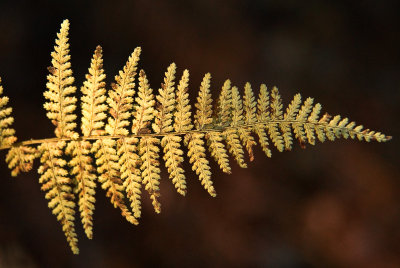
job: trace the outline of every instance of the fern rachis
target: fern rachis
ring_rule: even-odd
[[[322,106],[309,98],[302,102],[300,93],[296,95],[284,112],[280,94],[275,86],[270,92],[263,83],[260,87],[257,101],[250,83],[245,84],[243,92],[226,80],[219,95],[216,112],[212,110],[211,76],[208,72],[203,78],[193,112],[188,93],[189,71],[184,69],[179,82],[175,82],[176,66],[173,62],[166,70],[164,81],[155,95],[143,70],[137,71],[141,48],[136,48],[110,87],[106,87],[101,46],[96,47],[84,84],[81,88],[82,97],[77,99],[71,67],[68,38],[69,22],[65,19],[57,36],[55,50],[51,53],[52,65],[49,70],[47,89],[44,93],[46,114],[55,127],[55,137],[51,138],[18,142],[12,127],[13,119],[7,97],[0,97],[0,149],[8,149],[6,160],[13,176],[31,170],[35,158],[40,158],[41,165],[39,169],[41,187],[52,211],[62,225],[63,230],[73,252],[78,253],[77,239],[74,222],[76,203],[79,208],[81,220],[87,237],[92,238],[93,217],[95,205],[95,188],[98,181],[113,205],[121,210],[121,214],[131,223],[137,224],[141,214],[141,194],[142,186],[149,194],[156,212],[161,212],[161,205],[159,201],[160,159],[164,160],[166,169],[178,193],[184,195],[188,192],[182,163],[186,158],[199,178],[201,183],[211,196],[217,196],[211,177],[211,171],[208,154],[217,162],[223,172],[230,173],[229,153],[240,166],[247,167],[245,150],[251,162],[254,158],[253,147],[259,144],[267,156],[271,157],[271,143],[280,151],[292,149],[294,137],[302,145],[344,137],[368,141],[375,140],[379,142],[389,141],[392,137],[366,129],[338,116],[320,115]],[[82,117],[78,121],[75,111],[80,100]],[[188,154],[184,155],[183,146],[187,146]],[[0,95],[4,93],[0,84]],[[82,123],[77,129],[77,121]]]

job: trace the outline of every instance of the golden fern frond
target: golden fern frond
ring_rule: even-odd
[[[49,200],[48,206],[61,224],[66,237],[73,252],[78,255],[79,251],[77,244],[78,241],[74,225],[75,214],[74,207],[75,209],[74,197],[71,186],[71,180],[67,177],[68,172],[64,167],[66,166],[66,162],[63,158],[63,149],[65,145],[65,142],[61,141],[56,143],[51,143],[47,142],[43,143],[38,147],[38,150],[41,154],[41,165],[38,170],[38,173],[41,174],[39,181],[42,185],[41,190],[46,192],[45,198]]]
[[[75,139],[79,136],[74,130],[76,126],[74,122],[77,116],[73,114],[76,107],[77,98],[70,95],[76,92],[76,87],[72,85],[74,81],[72,74],[69,51],[68,35],[69,27],[69,21],[66,20],[62,23],[60,32],[57,34],[56,45],[53,52],[51,53],[52,59],[52,66],[48,68],[50,73],[47,77],[48,81],[46,85],[49,90],[44,92],[44,97],[49,100],[44,104],[44,108],[48,111],[47,116],[56,127],[55,132],[56,137],[61,138],[71,138]]]
[[[205,152],[205,147],[203,139],[205,134],[201,133],[194,133],[192,134],[187,134],[185,137],[185,143],[187,144],[189,161],[193,166],[192,168],[196,173],[199,177],[201,183],[211,196],[215,197],[216,193],[211,178],[211,172],[209,162],[206,157]]]
[[[231,82],[228,78],[224,83],[221,90],[218,101],[218,111],[217,109],[218,123],[219,123],[223,125],[229,125],[229,122],[231,122],[231,118],[230,118],[232,110],[232,97]]]
[[[177,132],[182,132],[191,130],[193,126],[191,120],[191,106],[189,103],[188,85],[189,79],[189,71],[184,69],[181,79],[177,88],[176,97],[176,110],[174,114],[174,130]]]
[[[245,85],[244,98],[243,104],[244,104],[244,118],[245,125],[252,125],[257,121],[256,116],[257,104],[255,100],[254,94],[250,83],[246,83]],[[256,144],[254,137],[249,134],[251,133],[246,133],[246,134],[249,138],[249,139],[246,144],[247,144],[246,147],[249,153],[250,158],[250,162],[254,160],[254,156],[251,147]],[[251,132],[255,132],[255,128],[251,126],[250,131]]]
[[[12,107],[7,107],[8,101],[9,103],[9,98],[5,96],[1,96],[3,95],[3,88],[1,84],[1,77],[0,80],[0,148],[5,147],[10,147],[17,139],[15,136],[15,131],[11,126],[14,121],[14,119],[11,115],[12,111]]]
[[[259,97],[257,101],[257,112],[256,119],[257,117],[257,122],[267,122],[271,120],[270,116],[269,107],[269,96],[266,85],[262,84],[260,87]],[[268,146],[269,146],[268,138],[266,132],[266,126],[263,124],[256,124],[254,128],[255,128],[255,132],[259,138],[259,142],[262,149],[267,156],[267,157],[271,157],[271,151]]]
[[[233,87],[232,90],[232,109],[233,107],[232,114],[232,119],[231,126],[243,125],[245,124],[245,120],[243,114],[243,107],[241,98],[237,87]],[[251,131],[247,128],[245,127],[241,127],[243,128],[238,128],[238,131],[239,137],[246,149],[249,155],[250,161],[254,161],[254,156],[252,148],[256,143],[253,136],[251,135]]]
[[[99,135],[104,124],[103,120],[108,116],[104,113],[109,109],[105,103],[106,99],[106,92],[104,79],[106,78],[103,68],[102,47],[97,46],[92,59],[88,74],[86,74],[86,80],[81,88],[82,95],[81,99],[82,117],[81,129],[84,136]]]
[[[159,149],[157,145],[159,143],[159,139],[152,137],[144,137],[140,139],[139,149],[139,153],[141,158],[142,164],[140,168],[142,172],[142,182],[149,194],[154,208],[157,213],[161,213],[161,205],[158,199],[159,195],[160,197],[159,188],[160,173],[158,157],[159,159]]]
[[[129,137],[125,138],[118,139],[118,152],[121,177],[125,191],[129,200],[130,200],[130,204],[133,214],[136,219],[140,218],[141,214],[141,203],[140,199],[141,195],[141,188],[142,178],[140,172],[140,161],[139,157],[137,153],[138,149],[137,150],[138,139],[134,137]]]
[[[88,141],[72,141],[67,144],[65,152],[73,158],[68,163],[71,168],[70,174],[74,176],[76,185],[76,192],[78,195],[79,201],[78,199],[79,210],[81,214],[81,220],[86,234],[89,239],[92,239],[93,235],[92,226],[93,228],[93,216],[95,200],[95,189],[96,185],[95,180],[96,180],[95,169],[92,164],[93,160],[90,154],[91,143]]]
[[[108,118],[108,123],[105,128],[106,132],[110,135],[121,135],[125,136],[129,134],[129,130],[125,128],[130,125],[129,118],[130,120],[133,104],[133,99],[135,84],[134,82],[136,74],[137,66],[141,51],[141,47],[137,47],[131,55],[123,69],[119,73],[115,78],[116,82],[111,85],[112,89],[113,90],[109,90],[109,96],[107,99],[107,103],[109,104],[111,117]]]
[[[290,122],[294,120],[296,118],[296,114],[298,113],[301,103],[301,95],[297,93],[294,97],[294,98],[287,108],[285,113],[283,117],[283,123],[281,123],[280,127],[282,132],[283,142],[284,140],[285,149],[289,150],[292,146],[293,141],[291,131],[291,126]]]
[[[308,117],[310,112],[313,107],[313,99],[311,98],[307,98],[306,100],[299,111],[295,119],[295,121],[300,122],[304,122]],[[299,140],[300,144],[302,144],[306,143],[307,137],[302,123],[293,123],[292,128],[293,126],[293,131],[295,135],[295,137]]]
[[[311,123],[307,124],[305,124],[304,127],[306,135],[308,141],[311,145],[315,145],[315,132],[318,130],[312,126],[318,122],[318,117],[320,113],[322,107],[321,104],[317,103],[313,108],[311,113],[307,121]]]
[[[312,98],[307,98],[303,104],[300,94],[296,94],[284,112],[281,97],[276,86],[269,93],[266,85],[262,84],[256,101],[250,83],[244,85],[243,101],[238,87],[232,85],[230,80],[225,81],[218,97],[217,108],[213,111],[213,101],[210,89],[211,74],[207,73],[202,80],[196,101],[193,122],[188,90],[189,70],[184,70],[179,83],[175,85],[176,66],[173,62],[167,69],[163,83],[155,96],[144,71],[139,72],[137,91],[135,87],[135,79],[141,48],[136,48],[112,84],[110,89],[106,90],[101,46],[96,47],[86,79],[81,89],[82,94],[81,101],[82,112],[81,123],[82,137],[76,132],[75,113],[77,98],[71,95],[76,91],[70,63],[68,36],[69,22],[65,19],[57,36],[48,77],[47,90],[44,94],[46,101],[44,105],[48,117],[56,127],[55,138],[16,142],[15,131],[11,127],[13,120],[7,97],[2,97],[3,89],[0,84],[0,149],[9,149],[6,160],[13,176],[31,169],[35,158],[41,156],[41,164],[39,168],[41,188],[46,194],[50,208],[62,225],[63,230],[73,252],[78,254],[77,239],[74,224],[75,192],[78,196],[78,204],[82,223],[87,237],[92,238],[95,197],[96,177],[112,203],[130,223],[137,224],[141,214],[141,188],[143,184],[157,213],[161,212],[160,195],[160,151],[163,151],[163,158],[170,177],[178,193],[185,195],[187,190],[183,166],[185,155],[181,147],[182,139],[188,150],[187,155],[193,170],[199,177],[201,183],[211,196],[216,196],[211,176],[211,169],[206,151],[206,147],[223,172],[231,173],[228,151],[241,167],[247,167],[244,157],[244,148],[248,153],[251,162],[254,158],[253,148],[256,144],[253,132],[258,138],[258,143],[267,156],[271,157],[271,143],[280,151],[292,149],[294,138],[298,140],[301,148],[316,141],[334,140],[341,137],[368,141],[375,140],[379,142],[389,141],[391,137],[359,126],[340,116],[320,115],[322,106],[314,103]],[[125,199],[130,202],[130,208],[125,204]]]
[[[276,121],[280,121],[283,119],[283,115],[282,108],[283,107],[280,95],[278,90],[275,86],[271,92],[271,98],[270,111],[271,123],[267,125],[268,131],[271,139],[274,144],[278,150],[278,151],[282,152],[283,151],[285,147],[284,143],[283,138],[279,132],[278,125],[280,124]]]
[[[27,172],[31,170],[32,169],[34,160],[38,157],[36,148],[35,148],[28,146],[16,146],[18,147],[14,147],[10,148],[6,156],[6,161],[8,164],[8,166],[11,171],[11,175],[14,177],[21,173],[22,172]]]

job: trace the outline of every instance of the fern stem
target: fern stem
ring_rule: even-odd
[[[0,150],[5,150],[13,147],[17,147],[27,145],[32,145],[39,144],[47,142],[68,141],[74,140],[78,141],[89,140],[116,139],[132,137],[140,138],[143,137],[163,137],[169,135],[184,135],[196,133],[205,133],[216,132],[221,133],[227,130],[232,129],[239,129],[248,128],[250,129],[258,125],[267,125],[276,123],[279,124],[285,123],[294,124],[305,124],[315,126],[313,127],[319,126],[328,127],[332,129],[338,129],[336,130],[346,129],[346,127],[334,126],[330,126],[329,123],[324,123],[304,121],[289,120],[280,120],[276,119],[274,120],[270,120],[267,122],[256,122],[249,124],[240,124],[233,126],[226,126],[222,127],[216,126],[213,128],[204,128],[200,130],[192,130],[175,132],[163,133],[146,133],[127,135],[128,136],[120,135],[98,136],[82,136],[76,139],[66,137],[60,138],[56,138],[34,139],[13,143],[15,144],[11,145],[0,147]],[[359,131],[353,129],[348,131],[355,135],[359,134],[365,137],[373,139],[373,134],[365,133],[365,130]],[[390,136],[385,136],[385,139],[382,141],[388,141],[393,138]]]

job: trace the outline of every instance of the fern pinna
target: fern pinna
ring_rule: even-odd
[[[301,146],[343,137],[368,141],[375,140],[379,142],[389,141],[391,137],[362,127],[338,115],[333,117],[327,114],[320,116],[321,106],[308,97],[303,103],[300,94],[296,94],[285,111],[277,87],[269,91],[263,83],[260,87],[257,101],[250,83],[246,83],[242,92],[228,80],[223,84],[214,112],[210,88],[211,74],[205,74],[199,90],[194,113],[190,104],[188,91],[189,73],[186,69],[178,79],[174,62],[168,67],[161,87],[156,93],[150,86],[146,73],[137,69],[141,48],[136,48],[109,88],[106,88],[101,46],[96,47],[84,84],[81,88],[80,106],[81,110],[80,133],[76,113],[78,99],[74,95],[77,89],[74,85],[70,61],[68,37],[69,21],[65,19],[57,36],[48,77],[47,89],[44,93],[47,116],[55,126],[55,138],[17,142],[12,124],[13,120],[7,97],[0,97],[0,149],[8,149],[6,160],[13,176],[31,170],[35,159],[40,157],[39,182],[52,211],[60,223],[73,253],[79,253],[75,228],[75,211],[78,207],[84,230],[88,238],[92,239],[96,184],[101,185],[112,203],[130,223],[137,224],[141,214],[141,198],[142,186],[148,193],[157,214],[161,211],[159,186],[161,162],[163,162],[178,193],[185,196],[187,187],[183,166],[184,156],[183,146],[187,147],[187,157],[205,190],[212,196],[217,196],[212,181],[208,152],[224,173],[231,173],[228,155],[231,155],[240,167],[246,167],[246,153],[250,161],[254,160],[253,147],[258,143],[267,156],[271,158],[271,148],[275,147],[281,152],[292,148],[294,139],[298,140]],[[0,96],[4,92],[0,84]]]

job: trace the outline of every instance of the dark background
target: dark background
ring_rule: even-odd
[[[399,1],[238,1],[216,1],[208,0],[186,1],[98,1],[94,4],[86,1],[0,1],[0,74],[5,93],[14,109],[15,127],[19,140],[53,137],[53,128],[42,107],[51,51],[62,20],[68,18],[71,23],[70,37],[72,62],[76,83],[79,89],[96,45],[102,45],[108,84],[137,45],[143,48],[140,67],[145,69],[153,88],[158,89],[167,66],[173,61],[177,64],[179,76],[186,67],[191,72],[190,94],[194,99],[203,75],[211,71],[214,98],[226,78],[241,88],[249,80],[257,92],[260,83],[279,86],[286,106],[296,92],[301,92],[303,97],[312,96],[331,114],[340,114],[368,127],[395,136],[392,141],[383,144],[341,140],[308,147],[304,151],[297,144],[291,152],[279,153],[274,149],[272,159],[267,159],[258,147],[249,169],[241,169],[232,161],[233,175],[225,175],[213,164],[213,176],[218,196],[211,199],[187,165],[188,195],[184,198],[176,193],[164,169],[161,182],[162,214],[154,213],[147,193],[143,194],[143,211],[139,226],[132,226],[123,219],[98,186],[93,241],[86,238],[78,221],[80,256],[73,256],[59,224],[48,208],[35,170],[12,179],[4,161],[0,170],[0,267],[135,267],[148,266],[233,267],[242,266],[275,267],[400,267],[400,229],[399,136],[400,37],[398,12],[400,8]]]

